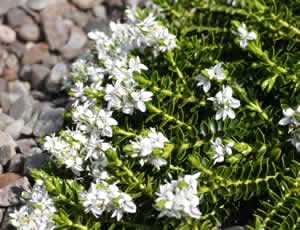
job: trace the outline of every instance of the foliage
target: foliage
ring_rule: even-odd
[[[161,21],[177,39],[177,48],[155,56],[146,52],[134,51],[141,56],[142,63],[149,69],[133,75],[139,87],[153,93],[152,100],[146,102],[147,112],[134,111],[132,116],[118,111],[113,115],[119,124],[113,128],[112,146],[116,147],[107,151],[109,182],[114,184],[117,180],[119,189],[129,194],[137,206],[135,214],[124,214],[123,220],[117,221],[105,212],[97,218],[90,213],[85,212],[80,199],[80,193],[87,191],[93,178],[88,173],[82,172],[79,177],[64,167],[60,168],[52,162],[43,171],[43,176],[37,171],[33,173],[35,179],[44,178],[46,188],[55,200],[57,212],[54,217],[58,229],[166,229],[186,230],[216,229],[234,225],[242,225],[250,229],[300,229],[300,163],[295,141],[288,141],[294,134],[299,139],[299,113],[295,112],[295,121],[288,126],[279,125],[279,121],[283,118],[283,112],[290,108],[295,111],[300,104],[299,87],[300,52],[299,48],[300,34],[298,13],[300,9],[299,0],[286,0],[282,1],[270,0],[238,0],[232,6],[232,1],[220,0],[195,1],[187,0],[157,0],[156,3],[165,9]],[[158,218],[159,213],[154,205],[160,186],[171,180],[170,176],[176,179],[187,174],[191,175],[201,171],[198,179],[197,194],[200,199],[199,209],[201,213],[201,218],[183,217],[179,219],[166,216]],[[159,169],[148,164],[141,166],[137,160],[129,155],[134,153],[131,144],[142,132],[145,139],[150,127],[154,127],[170,141],[157,154],[167,161],[167,165],[162,165]],[[218,109],[208,98],[213,97],[222,89],[225,84],[233,89],[233,98],[240,100],[240,106],[234,109],[236,119],[216,119],[215,115]],[[206,94],[195,78],[200,74],[207,79],[211,78],[207,71],[221,62],[226,79],[211,79],[211,88]],[[257,35],[256,39],[249,39],[245,48],[240,47],[241,40],[235,32],[242,27],[242,22]],[[222,147],[232,142],[232,148],[217,159],[218,148],[212,147],[218,137],[222,140]],[[103,94],[97,94],[93,91],[85,91],[99,101],[103,100]]]

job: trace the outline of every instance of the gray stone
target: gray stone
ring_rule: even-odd
[[[24,173],[24,161],[25,163],[24,155],[20,154],[17,154],[13,156],[9,162],[9,166],[8,167],[7,172],[16,173],[23,175]]]
[[[95,5],[97,1],[95,0],[72,0],[73,4],[74,4],[80,8],[84,10],[93,8]]]
[[[17,120],[13,122],[9,125],[8,125],[4,131],[4,132],[8,134],[15,140],[17,140],[20,136],[24,126],[24,120]]]
[[[2,78],[0,78],[0,92],[7,92],[8,88],[8,84],[7,80],[6,80]]]
[[[32,135],[33,129],[41,111],[39,104],[40,103],[35,103],[37,104],[34,104],[33,112],[31,117],[29,121],[27,122],[26,123],[22,130],[22,134],[28,135]]]
[[[39,89],[42,85],[42,84],[50,72],[50,69],[47,67],[43,65],[38,64],[34,64],[33,66],[32,64],[32,72],[30,80],[32,88],[35,89]]]
[[[0,166],[0,176],[3,172],[3,167],[1,163]],[[1,221],[1,216],[0,218],[0,223]]]
[[[102,5],[98,5],[94,7],[93,10],[94,15],[98,18],[104,19],[108,19],[107,18],[106,8]]]
[[[27,41],[36,41],[38,40],[40,35],[40,31],[39,27],[35,24],[24,24],[18,29],[18,33],[21,38]]]
[[[48,7],[42,10],[41,13],[42,17],[55,17],[62,16],[72,9],[72,7],[67,0],[50,0],[49,3]]]
[[[15,42],[16,38],[16,32],[14,30],[9,27],[5,25],[0,24],[0,42],[7,43],[11,43]]]
[[[1,223],[5,213],[6,209],[5,208],[1,208],[0,206],[0,226],[1,228]],[[0,167],[1,167],[1,166],[0,165]]]
[[[14,41],[16,42],[10,44],[8,48],[8,51],[13,53],[17,55],[18,58],[22,58],[26,50],[26,48],[24,44],[17,40],[18,41]]]
[[[47,7],[49,3],[49,0],[28,0],[27,5],[30,8],[34,10],[41,10]]]
[[[0,164],[1,162],[2,166],[5,166],[8,161],[16,154],[15,150],[16,144],[14,140],[9,135],[5,133],[0,131],[0,146],[1,150],[0,157]],[[8,145],[8,149],[7,147]]]
[[[30,172],[35,169],[40,169],[41,166],[46,163],[50,160],[49,155],[45,152],[44,152],[39,148],[35,147],[37,148],[33,148],[31,153],[30,154],[25,156],[24,171],[24,175],[26,175],[30,176]]]
[[[42,61],[45,55],[49,55],[48,48],[49,50],[49,47],[47,43],[39,43],[30,48],[26,50],[23,57],[22,62],[25,65],[29,65],[38,63]]]
[[[55,93],[56,92],[60,91],[62,84],[61,84],[65,75],[66,77],[68,74],[68,69],[67,65],[63,62],[60,62],[56,64],[55,65],[52,69],[49,77],[48,78],[46,82],[46,87],[47,91]]]
[[[0,16],[6,14],[11,8],[15,8],[19,6],[24,5],[27,0],[1,0],[0,9]]]
[[[51,50],[57,50],[62,47],[63,47],[68,38],[69,34],[68,28],[65,24],[63,18],[60,16],[42,16],[42,22],[44,27],[44,31]]]
[[[120,8],[123,7],[123,1],[121,0],[110,0],[106,1],[106,2],[110,8],[115,8],[116,7]]]
[[[15,71],[16,72],[18,72],[20,67],[19,64],[19,62],[17,56],[14,54],[10,54],[6,59],[6,66],[11,69]]]
[[[18,179],[14,181],[13,181],[1,189],[0,190],[0,206],[5,207],[7,207],[19,205],[23,203],[21,199],[21,195],[23,191],[30,191],[30,184],[27,178],[28,177],[22,177]],[[8,173],[0,175],[1,179],[3,179],[3,175],[7,176],[7,174],[14,174],[12,173]]]
[[[20,97],[20,95],[19,94],[3,92],[0,92],[0,104],[3,112],[6,113],[8,112],[12,104],[14,104]]]
[[[7,163],[11,158],[13,154],[12,153],[9,145],[2,145],[4,146],[0,146],[0,163],[5,166]]]
[[[84,27],[83,29],[85,33],[88,33],[92,31],[98,30],[108,34],[110,33],[110,30],[108,24],[105,20],[100,19],[96,19],[90,18],[88,21],[88,22]]]
[[[14,121],[15,120],[6,114],[1,112],[0,113],[0,130],[3,131],[8,125]]]
[[[68,59],[71,59],[78,56],[81,52],[81,50],[84,46],[87,41],[87,38],[85,34],[80,28],[73,26],[71,30],[71,35],[68,42],[61,50],[61,53],[62,51],[64,57]]]
[[[42,64],[48,67],[51,67],[55,65],[59,60],[59,58],[58,57],[54,55],[50,55],[49,53],[45,53],[44,57],[43,55],[41,62],[42,60]]]
[[[90,16],[87,14],[81,11],[77,10],[74,10],[67,12],[64,16],[67,18],[71,20],[80,27],[82,28],[83,27],[87,24]]]
[[[10,218],[9,214],[12,213],[15,207],[9,207],[7,208],[3,208],[4,211],[1,226],[0,224],[0,229],[3,230],[15,230],[15,227],[10,224],[9,219]]]
[[[18,148],[22,154],[27,155],[31,153],[32,152],[32,148],[37,146],[37,144],[35,140],[31,138],[27,138],[25,139],[21,139],[17,141],[16,142]]]
[[[14,118],[16,120],[23,120],[26,122],[30,120],[33,110],[33,99],[30,97],[32,96],[27,96],[23,97],[20,97],[11,107],[9,111],[10,116]]]
[[[19,74],[19,78],[24,81],[30,81],[32,74],[32,66],[30,65],[23,65],[21,69]]]
[[[62,115],[65,111],[65,109],[63,108],[57,108],[45,107],[47,108],[43,109],[33,129],[33,135],[37,137],[41,137],[47,134],[49,134],[57,132],[63,124],[63,119]]]
[[[26,20],[28,20],[28,16],[29,17],[22,9],[18,8],[14,8],[8,11],[10,12],[7,13],[7,17],[8,25],[9,25],[13,27],[17,27],[23,25]]]
[[[22,82],[18,80],[11,82],[8,83],[9,93],[17,94],[18,95],[25,96],[29,95],[29,89],[27,84],[26,86],[26,82]]]

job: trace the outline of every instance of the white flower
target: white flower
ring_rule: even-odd
[[[284,126],[285,125],[292,124],[296,124],[297,126],[297,123],[295,115],[295,111],[293,109],[289,108],[285,110],[283,110],[284,119],[283,117],[279,122],[279,124]]]
[[[113,134],[111,126],[119,125],[118,124],[118,122],[114,119],[112,117],[112,111],[106,111],[102,109],[102,110],[99,111],[97,115],[96,125],[101,131],[101,135],[105,136],[112,137],[112,133]]]
[[[224,145],[222,142],[221,138],[217,137],[215,141],[212,141],[211,139],[212,147],[213,149],[216,153],[213,158],[214,159],[215,159],[214,163],[221,162],[225,161],[224,160],[224,156],[227,155],[231,155],[232,153],[231,147],[233,147],[233,143],[230,143],[225,146]]]
[[[235,119],[235,114],[232,108],[238,108],[240,105],[240,101],[232,97],[232,92],[233,94],[231,87],[227,86],[226,85],[225,89],[223,85],[223,90],[217,93],[215,97],[211,97],[206,99],[212,101],[213,101],[215,106],[217,107],[216,120],[220,120],[222,117],[224,121],[225,120],[227,116],[231,119]]]
[[[200,74],[198,75],[194,78],[198,81],[197,86],[199,86],[203,85],[203,89],[206,94],[210,89],[211,87],[211,83],[209,79],[205,77]]]
[[[145,112],[146,110],[146,106],[144,102],[151,101],[151,96],[152,98],[153,93],[149,91],[146,91],[143,89],[139,91],[138,90],[134,92],[131,93],[131,96],[135,103],[135,107],[141,111],[141,112]]]
[[[233,33],[238,35],[240,40],[241,40],[240,42],[240,46],[244,48],[247,46],[247,41],[250,40],[256,40],[257,36],[255,32],[248,32],[246,26],[244,22],[242,22],[242,27],[239,27],[236,32],[235,30]]]
[[[138,56],[134,59],[135,58],[130,58],[129,63],[129,71],[132,72],[141,72],[141,70],[148,70],[147,66],[146,66],[140,62],[140,58]]]
[[[158,132],[154,129],[156,128],[150,128],[151,132],[148,135],[148,136],[151,140],[152,142],[152,146],[155,148],[164,148],[164,144],[165,142],[169,142],[169,140],[160,132]]]
[[[220,66],[223,64],[219,63],[217,64],[211,68],[210,69],[206,69],[210,79],[214,79],[214,78],[216,79],[223,80],[227,77],[226,76],[223,72],[222,74],[223,68]]]
[[[197,184],[198,184],[197,180],[201,173],[197,173],[193,175],[186,175],[183,177],[179,177],[178,180],[172,180],[171,183],[167,183],[163,185],[160,185],[159,191],[155,194],[159,197],[155,200],[156,204],[156,209],[161,212],[158,217],[162,217],[165,216],[179,218],[186,216],[189,216],[193,218],[199,219],[201,215],[200,210],[196,207],[199,205],[200,199],[197,193]]]

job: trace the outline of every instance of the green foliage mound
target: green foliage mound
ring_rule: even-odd
[[[152,99],[145,102],[146,112],[136,110],[131,114],[125,114],[121,111],[115,111],[112,116],[119,122],[112,127],[113,135],[109,139],[113,147],[104,152],[108,160],[105,170],[109,173],[108,184],[116,183],[121,192],[129,194],[136,206],[136,212],[126,213],[118,222],[111,212],[104,212],[97,217],[83,207],[82,194],[88,190],[93,179],[88,172],[75,173],[67,167],[52,163],[43,170],[33,172],[34,178],[44,180],[45,186],[56,207],[54,219],[58,229],[128,229],[196,230],[217,229],[237,225],[242,225],[249,229],[282,229],[293,230],[300,229],[300,98],[299,94],[300,40],[299,18],[300,6],[299,0],[238,0],[234,1],[218,0],[180,0],[176,1],[156,0],[157,5],[164,9],[159,17],[160,23],[168,28],[176,37],[177,48],[153,55],[146,49],[142,52],[137,49],[131,53],[139,56],[142,63],[149,69],[134,73],[134,80],[138,83],[137,88],[152,92]],[[158,200],[161,186],[178,180],[178,191],[193,185],[182,179],[187,175],[193,175],[197,182],[194,195],[200,200],[197,208],[201,214],[187,215],[193,211],[181,210],[175,215],[167,214],[159,216],[167,207],[167,199]],[[142,165],[133,141],[146,138],[152,127],[161,134],[160,139],[164,137],[168,139],[161,148],[154,148],[152,155],[163,162],[157,168],[145,161]],[[84,95],[95,99],[98,112],[103,108],[105,93],[86,88]],[[75,129],[72,112],[66,115],[66,124]],[[67,132],[63,131],[59,134],[67,140],[71,139]],[[150,13],[139,11],[140,17],[145,17]],[[74,76],[73,83],[82,81]],[[98,188],[102,188],[106,183],[98,183]],[[99,61],[97,65],[102,66],[103,62]],[[70,91],[70,95],[74,96],[74,91]],[[147,145],[140,145],[147,150]],[[167,210],[172,212],[173,206]]]

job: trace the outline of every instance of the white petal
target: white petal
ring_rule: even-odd
[[[227,77],[226,76],[224,73],[218,73],[220,74],[216,75],[216,79],[223,80]]]
[[[248,40],[256,40],[257,36],[255,32],[250,32],[247,37]]]
[[[294,116],[295,114],[294,110],[290,108],[289,108],[285,110],[283,110],[283,114],[285,117],[289,117],[290,118]]]
[[[240,45],[243,49],[244,48],[247,46],[247,41],[248,40],[244,39],[240,41]]]
[[[206,94],[210,89],[211,87],[211,82],[209,80],[203,84],[203,89]]]
[[[223,109],[219,109],[216,114],[216,120],[220,120],[222,118],[223,114]]]
[[[142,112],[145,112],[146,110],[146,106],[144,102],[142,101],[138,101],[136,105],[137,109],[138,109]]]
[[[283,118],[279,121],[279,125],[285,126],[286,125],[290,123],[290,119],[288,118]]]
[[[231,109],[229,109],[227,113],[228,115],[231,119],[235,119],[235,114],[233,110]]]

